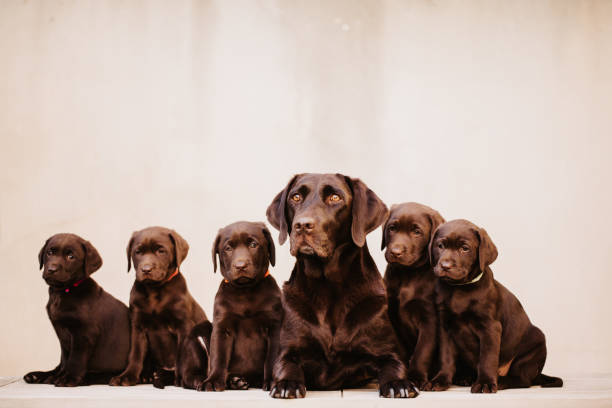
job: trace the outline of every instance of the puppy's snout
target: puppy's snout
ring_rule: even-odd
[[[52,264],[54,265],[49,265],[47,268],[47,273],[49,274],[53,274],[58,271],[59,268],[57,264]]]
[[[313,231],[315,226],[315,222],[313,218],[311,217],[300,217],[294,221],[293,227],[297,233],[309,233]]]
[[[239,259],[239,260],[234,261],[232,265],[235,269],[239,270],[243,270],[247,268],[249,265],[249,264],[248,260],[243,259]]]
[[[449,260],[441,260],[440,263],[441,268],[446,271],[447,271],[453,267],[453,263]]]
[[[398,245],[390,247],[390,252],[392,256],[398,258],[403,254],[405,250],[404,247]]]
[[[144,274],[149,274],[151,273],[153,269],[153,265],[151,264],[143,264],[145,265],[141,265],[140,268],[141,272],[146,273]]]

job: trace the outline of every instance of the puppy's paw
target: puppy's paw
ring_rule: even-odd
[[[447,390],[450,386],[450,381],[445,377],[437,376],[430,381],[425,382],[420,390],[427,391],[443,391]]]
[[[34,384],[38,384],[45,383],[46,380],[54,376],[48,372],[38,371],[34,371],[24,375],[23,378],[26,383]]]
[[[479,380],[474,383],[471,388],[471,393],[496,393],[498,389],[498,384],[492,381],[481,381]]]
[[[198,390],[203,391],[209,391],[207,392],[215,391],[217,392],[224,391],[226,387],[226,383],[222,379],[214,378],[209,378],[203,382],[198,388]]]
[[[272,387],[270,391],[270,395],[274,398],[287,399],[304,398],[306,394],[306,388],[304,384],[300,382],[294,381],[285,380],[281,380],[276,382]]]
[[[249,388],[249,385],[247,381],[243,377],[237,376],[231,376],[228,378],[227,385],[227,389],[232,390],[245,390]]]
[[[264,380],[262,384],[262,390],[265,391],[270,391],[271,387],[271,381],[267,380]]]
[[[391,381],[380,385],[379,390],[379,396],[385,398],[414,398],[419,395],[419,391],[411,381],[405,380],[397,380],[395,381]]]
[[[132,386],[138,384],[138,378],[137,376],[133,376],[130,374],[121,374],[121,375],[111,378],[109,385],[114,386]]]
[[[427,377],[425,373],[415,370],[409,370],[407,373],[406,378],[411,382],[418,388],[420,389],[424,386],[427,381]]]
[[[82,378],[68,374],[64,374],[56,379],[54,383],[55,387],[74,387],[80,385],[82,382]]]

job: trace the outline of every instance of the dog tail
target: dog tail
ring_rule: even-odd
[[[557,377],[548,376],[544,374],[540,373],[535,379],[534,381],[534,385],[540,385],[540,386],[545,388],[552,387],[562,387],[563,385],[563,381],[561,378]]]

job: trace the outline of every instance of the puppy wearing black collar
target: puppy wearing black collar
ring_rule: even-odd
[[[222,391],[227,388],[236,389],[255,387],[270,390],[273,366],[279,351],[279,337],[282,314],[281,292],[274,278],[270,275],[268,267],[275,264],[275,247],[269,231],[262,222],[237,222],[220,229],[213,245],[212,252],[214,269],[216,273],[218,256],[223,279],[215,296],[213,326],[211,341],[209,377],[198,388],[207,391]]]
[[[476,380],[471,384],[471,393],[495,393],[498,389],[523,388],[538,385],[545,387],[562,387],[562,379],[542,374],[547,352],[544,333],[531,323],[521,304],[513,294],[495,279],[489,265],[494,262],[498,254],[497,249],[486,231],[465,220],[454,220],[443,224],[436,229],[429,244],[429,253],[434,272],[438,279],[436,286],[436,301],[440,323],[440,371],[430,382],[425,384],[424,389],[438,391],[447,389],[458,372],[463,371]]]

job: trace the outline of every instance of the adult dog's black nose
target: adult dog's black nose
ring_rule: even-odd
[[[401,256],[403,254],[404,250],[404,248],[400,246],[394,246],[390,248],[391,255],[397,258]]]
[[[315,224],[314,219],[311,217],[300,217],[294,221],[293,228],[299,233],[303,232],[305,233],[309,233],[313,231]]]

